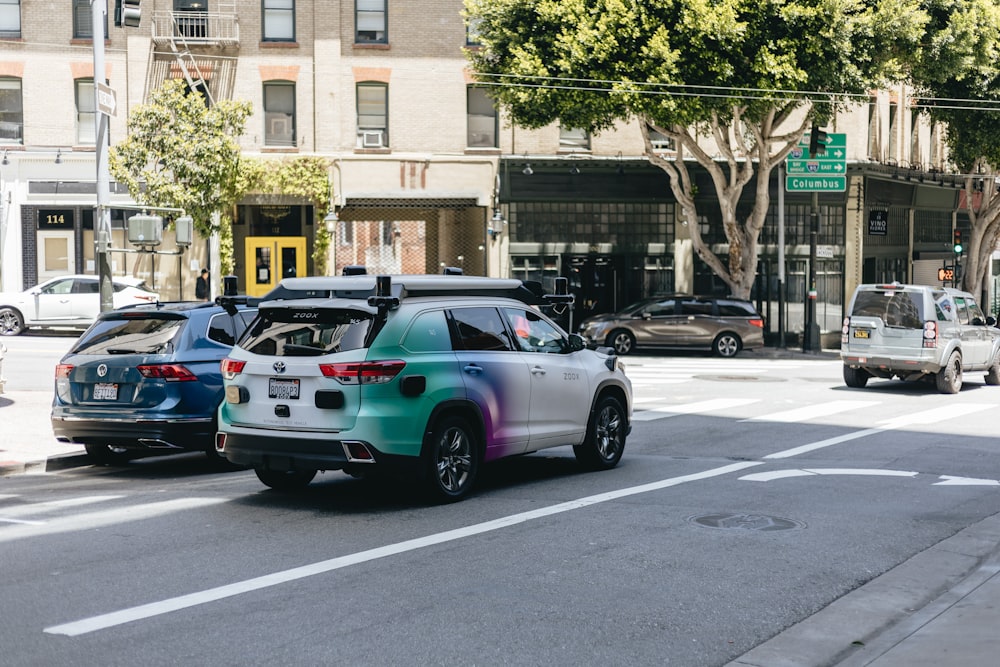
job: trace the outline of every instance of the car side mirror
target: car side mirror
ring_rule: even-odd
[[[641,315],[642,319],[648,320],[651,319],[652,315],[650,312],[642,312]]]
[[[996,326],[997,322],[997,321],[992,315],[986,317],[986,324],[989,326]]]
[[[574,333],[569,335],[568,339],[569,345],[569,350],[572,352],[580,351],[586,348],[586,340],[579,334]]]
[[[974,317],[972,320],[972,324],[976,326],[983,326],[985,323],[982,318],[978,317]]]

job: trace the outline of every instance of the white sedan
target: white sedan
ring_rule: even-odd
[[[99,278],[93,275],[70,275],[51,279],[22,292],[0,293],[0,335],[14,336],[29,328],[66,327],[84,329],[96,319],[100,311],[100,299]],[[112,282],[114,307],[159,301],[159,294],[148,289],[142,279],[129,277],[113,277]]]

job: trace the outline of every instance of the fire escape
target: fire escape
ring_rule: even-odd
[[[166,80],[180,78],[186,81],[189,89],[201,91],[210,106],[218,100],[231,98],[234,88],[239,42],[239,28],[235,1],[212,3],[213,11],[205,11],[207,0],[179,0],[174,3],[174,11],[154,11],[152,23],[152,43],[145,94],[145,99]]]

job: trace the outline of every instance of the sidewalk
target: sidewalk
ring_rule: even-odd
[[[48,417],[52,400],[52,391],[13,391],[8,388],[0,397],[0,477],[29,472],[40,472],[89,464],[83,446],[58,442],[53,435]]]

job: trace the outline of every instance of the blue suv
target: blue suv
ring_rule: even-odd
[[[224,395],[220,364],[257,313],[256,309],[224,296],[218,303],[178,302],[133,306],[102,313],[57,365],[51,421],[55,436],[59,441],[83,444],[95,464],[122,464],[140,452],[198,450],[218,459],[214,446],[217,409]]]

